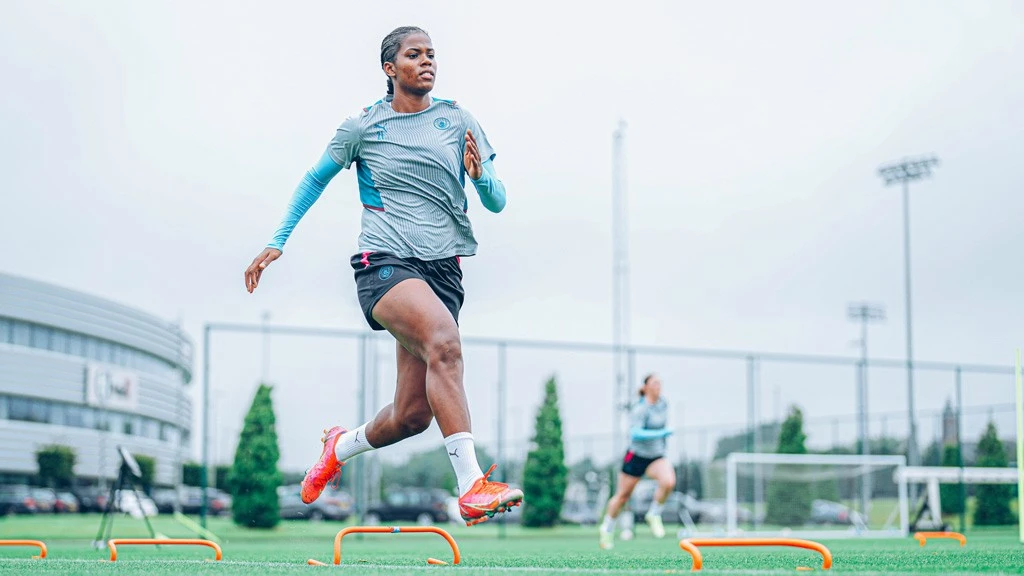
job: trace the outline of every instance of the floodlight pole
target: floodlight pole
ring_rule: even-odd
[[[200,473],[201,494],[200,513],[200,526],[207,529],[208,496],[207,492],[209,459],[209,411],[210,371],[210,339],[211,325],[205,324],[203,335],[203,384],[202,407],[202,435],[201,439],[202,457],[202,467]]]
[[[931,175],[931,168],[940,162],[935,156],[916,159],[905,159],[893,164],[881,167],[879,173],[886,185],[902,184],[904,253],[906,332],[906,358],[909,430],[908,439],[908,462],[912,467],[920,464],[920,456],[917,441],[917,429],[914,406],[913,365],[911,285],[909,210],[909,182],[923,179]]]
[[[629,344],[629,280],[628,257],[628,207],[625,186],[624,144],[626,124],[621,120],[613,135],[612,221],[613,263],[612,269],[613,297],[613,362],[614,366],[612,446],[613,454],[618,454],[621,450],[621,420],[627,396],[627,387],[626,374],[628,370],[624,347]]]
[[[883,306],[862,302],[848,305],[848,318],[855,321],[859,321],[861,325],[861,336],[860,340],[861,356],[858,373],[858,428],[860,444],[860,454],[870,456],[870,441],[868,397],[868,322],[885,320],[885,310]],[[869,469],[861,481],[861,512],[867,517],[872,490],[871,473]]]

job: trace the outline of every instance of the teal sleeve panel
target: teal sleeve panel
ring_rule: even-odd
[[[267,246],[283,251],[284,246],[297,224],[322,193],[332,178],[338,174],[343,167],[332,158],[329,148],[314,166],[306,172],[293,194],[282,220],[271,241]]]
[[[481,177],[475,181],[471,179],[485,208],[494,213],[498,213],[502,211],[506,205],[506,193],[504,185],[497,175],[491,159],[485,159],[482,164],[483,171]]]
[[[635,427],[630,430],[630,433],[633,440],[646,440],[666,437],[672,434],[672,430],[667,428],[653,429],[648,429]]]

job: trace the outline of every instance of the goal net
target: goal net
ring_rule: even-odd
[[[725,531],[731,535],[815,537],[907,537],[909,509],[906,483],[899,481],[901,471],[905,468],[905,456],[804,455],[754,453],[734,453],[727,456],[725,470]]]

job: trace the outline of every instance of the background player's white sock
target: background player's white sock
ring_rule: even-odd
[[[448,436],[444,440],[449,457],[457,477],[460,497],[466,493],[477,479],[483,477],[483,473],[478,463],[475,448],[473,435],[468,432],[460,432]]]
[[[353,430],[348,431],[341,435],[335,446],[335,454],[339,461],[343,462],[355,456],[371,450],[376,449],[366,440],[365,429],[367,424],[364,424]]]
[[[664,503],[660,503],[653,499],[649,509],[646,515],[657,516],[661,516],[664,508]]]
[[[610,515],[606,514],[600,527],[600,530],[604,532],[612,532],[615,525],[616,519],[611,517]]]

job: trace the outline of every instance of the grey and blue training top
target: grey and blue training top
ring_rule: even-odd
[[[378,102],[342,123],[318,163],[308,171],[293,195],[284,218],[268,246],[281,250],[297,223],[339,171],[355,164],[363,210],[358,250],[362,252],[386,252],[402,258],[414,257],[425,261],[476,254],[477,245],[469,219],[463,158],[466,130],[471,130],[478,146],[484,171],[480,179],[473,181],[484,207],[493,212],[500,212],[506,203],[504,186],[497,176],[492,163],[495,153],[482,129],[472,116],[453,101],[435,99],[423,112],[399,113],[392,108],[390,98]]]
[[[669,423],[668,403],[661,397],[656,403],[651,404],[642,396],[630,409],[630,439],[629,450],[638,456],[651,459],[663,457],[666,453],[667,438],[672,432]]]

